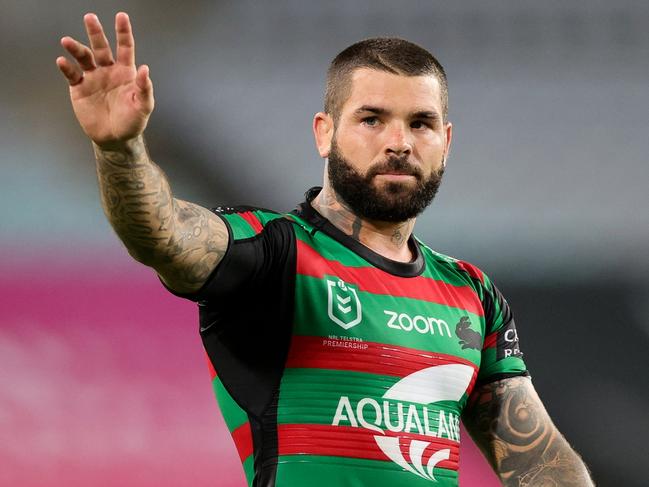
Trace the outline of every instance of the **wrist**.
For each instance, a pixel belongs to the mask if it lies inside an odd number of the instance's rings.
[[[130,139],[99,142],[92,141],[93,148],[95,152],[104,153],[108,152],[113,153],[120,153],[124,155],[136,158],[140,158],[142,155],[146,155],[146,147],[142,134]]]
[[[136,136],[136,137],[128,139],[105,141],[99,142],[91,139],[94,148],[104,151],[128,151],[143,143],[143,136],[141,135]]]
[[[134,138],[100,143],[92,141],[94,153],[99,164],[105,161],[114,164],[132,167],[134,165],[145,163],[149,160],[146,147],[143,136],[140,135]]]

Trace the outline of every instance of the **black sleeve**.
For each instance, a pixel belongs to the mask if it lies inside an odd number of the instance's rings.
[[[290,221],[280,218],[266,224],[261,232],[253,237],[231,241],[227,253],[205,285],[197,295],[199,308],[200,332],[207,353],[224,386],[235,400],[251,415],[259,417],[274,400],[274,395],[280,381],[290,341],[293,308],[296,254],[295,234]]]

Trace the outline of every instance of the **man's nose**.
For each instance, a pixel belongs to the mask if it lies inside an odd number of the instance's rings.
[[[408,126],[400,122],[398,122],[389,127],[388,136],[385,148],[386,155],[394,155],[398,156],[405,155],[409,155],[412,151],[412,145],[411,134],[409,133]]]

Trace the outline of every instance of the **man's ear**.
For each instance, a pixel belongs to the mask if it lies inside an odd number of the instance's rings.
[[[330,153],[334,130],[334,125],[332,117],[328,114],[323,112],[319,112],[315,114],[313,121],[313,131],[316,144],[319,154],[323,158],[327,158]]]
[[[447,122],[445,126],[445,130],[446,142],[445,150],[443,158],[443,166],[445,167],[447,162],[450,150],[452,140],[453,130],[453,126],[451,122]]]

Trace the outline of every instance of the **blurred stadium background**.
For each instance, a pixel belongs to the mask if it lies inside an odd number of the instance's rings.
[[[111,28],[115,12],[127,9],[134,24],[139,62],[150,64],[158,104],[146,135],[153,158],[167,171],[177,196],[209,206],[244,203],[289,211],[301,198],[303,191],[321,180],[322,164],[314,150],[310,131],[311,115],[320,109],[326,65],[338,51],[362,37],[400,35],[430,48],[448,69],[451,118],[455,125],[454,145],[440,196],[417,225],[417,234],[438,250],[474,262],[494,278],[514,309],[524,351],[536,385],[556,423],[586,460],[600,486],[647,486],[646,443],[649,432],[649,114],[649,2],[611,1],[383,1],[136,1],[126,2],[69,0],[53,3],[1,0],[0,5],[0,156],[0,484],[26,487],[72,485],[114,486],[243,486],[240,462],[215,405],[198,335],[195,306],[166,295],[151,272],[131,261],[104,219],[97,192],[91,148],[72,116],[65,83],[54,64],[63,34],[83,39],[82,14],[92,10]],[[462,487],[496,485],[470,448],[461,469]]]

